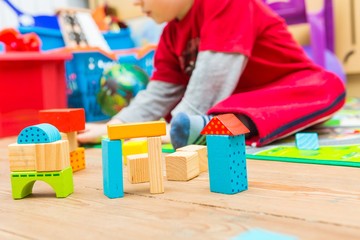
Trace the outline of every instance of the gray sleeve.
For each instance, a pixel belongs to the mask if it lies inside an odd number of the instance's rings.
[[[175,106],[179,102],[183,95],[185,91],[185,86],[179,85],[158,81],[150,81],[147,86],[146,90],[140,91],[136,96],[131,102],[129,106],[123,109],[117,114],[113,117],[125,123],[128,122],[139,122],[159,120],[162,117],[166,116]]]
[[[246,56],[240,54],[226,53],[207,51],[201,51],[197,58],[196,65],[191,77],[184,96],[181,101],[171,113],[173,117],[180,112],[185,112],[189,114],[204,114],[213,106],[220,101],[230,96],[236,88],[241,74],[246,64],[247,60]]]

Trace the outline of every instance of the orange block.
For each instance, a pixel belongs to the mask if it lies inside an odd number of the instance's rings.
[[[72,132],[83,130],[85,129],[85,113],[84,109],[80,108],[69,108],[65,109],[56,109],[40,110],[39,113],[39,119],[41,123],[49,123],[53,125],[61,132],[67,133]]]
[[[73,172],[79,171],[80,170],[85,169],[85,149],[81,147],[80,147],[75,150],[71,152],[70,153],[70,164],[72,168]]]

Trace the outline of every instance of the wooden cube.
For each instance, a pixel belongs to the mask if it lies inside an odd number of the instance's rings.
[[[187,181],[199,175],[200,171],[199,170],[199,157],[197,152],[186,152],[178,151],[180,152],[175,152],[165,156],[166,168],[166,172],[167,178],[168,180],[181,181]]]
[[[200,173],[208,171],[208,160],[207,147],[202,145],[189,145],[184,147],[176,149],[176,151],[189,152],[197,152],[199,156],[199,163]]]
[[[140,183],[149,182],[149,168],[148,155],[149,154],[146,153],[142,154],[127,155],[127,159],[128,165],[127,163],[128,174],[128,178],[131,183]]]

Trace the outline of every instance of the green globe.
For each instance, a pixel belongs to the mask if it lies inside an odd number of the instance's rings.
[[[97,95],[97,101],[99,104],[103,113],[109,116],[113,116],[129,104],[132,98],[141,90],[145,89],[149,81],[148,75],[139,67],[135,65],[129,64],[116,64],[111,67],[105,70],[100,80],[100,89]]]

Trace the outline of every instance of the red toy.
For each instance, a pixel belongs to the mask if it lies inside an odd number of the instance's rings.
[[[5,45],[5,49],[7,52],[30,51],[40,51],[41,41],[39,37],[39,36],[34,33],[22,34],[17,31],[17,30],[10,28],[0,31],[0,42],[3,42]]]

